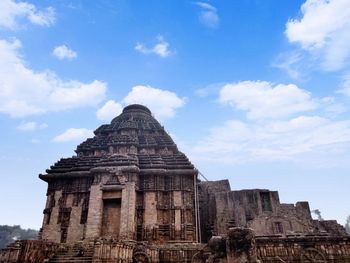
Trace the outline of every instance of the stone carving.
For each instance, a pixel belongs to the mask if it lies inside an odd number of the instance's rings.
[[[208,263],[211,263],[220,262],[220,259],[225,258],[226,258],[226,240],[224,237],[220,236],[214,236],[209,240],[208,245],[209,249],[210,248],[211,253],[207,260],[204,262]]]
[[[310,263],[325,263],[327,262],[325,257],[321,252],[316,249],[312,248],[307,248],[309,249],[305,249],[301,254],[300,258],[301,262]]]
[[[230,228],[228,234],[227,242],[228,256],[229,261],[233,263],[235,262],[240,263],[256,262],[257,258],[255,244],[255,237],[254,233],[252,229],[236,227],[237,228]]]

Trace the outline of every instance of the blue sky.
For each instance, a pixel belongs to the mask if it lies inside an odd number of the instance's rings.
[[[319,209],[325,219],[336,219],[343,225],[350,212],[349,201],[349,170],[350,121],[349,108],[350,86],[350,7],[347,0],[320,0],[286,1],[271,0],[217,1],[48,1],[27,1],[1,0],[0,5],[0,120],[1,130],[0,165],[2,176],[0,196],[0,224],[19,224],[25,227],[40,228],[47,184],[36,177],[60,158],[72,156],[76,145],[92,135],[92,131],[121,112],[122,108],[131,103],[140,103],[148,106],[169,132],[179,147],[209,180],[229,178],[232,189],[265,188],[279,191],[281,201],[287,203],[309,200],[311,209]]]

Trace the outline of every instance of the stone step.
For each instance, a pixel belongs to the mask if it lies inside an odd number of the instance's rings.
[[[92,263],[93,256],[94,252],[94,246],[91,244],[85,246],[81,243],[77,243],[72,246],[69,247],[68,246],[66,250],[59,251],[47,262],[50,263]],[[79,256],[79,250],[80,252],[82,248],[83,250],[83,255]]]
[[[91,263],[92,261],[92,257],[54,257],[49,260],[49,263],[61,263],[68,262],[83,263]]]
[[[49,263],[92,263],[92,257],[91,259],[81,260],[77,259],[71,260],[65,259],[63,260],[59,260],[55,261],[57,260],[51,261],[50,259]]]

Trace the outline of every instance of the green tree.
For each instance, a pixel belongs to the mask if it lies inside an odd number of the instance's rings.
[[[21,240],[21,239],[25,240],[32,239],[36,239],[38,232],[37,230],[29,229],[22,229],[19,225],[11,226],[5,225],[1,225],[0,228],[0,249],[4,248],[11,243],[17,240]]]
[[[350,236],[350,214],[347,218],[345,226],[347,232]]]

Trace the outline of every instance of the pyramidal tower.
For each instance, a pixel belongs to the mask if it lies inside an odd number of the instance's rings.
[[[161,244],[169,242],[179,241],[198,242],[198,212],[196,196],[198,172],[183,153],[179,151],[176,145],[169,135],[145,106],[136,104],[125,107],[122,113],[112,120],[110,124],[100,126],[94,131],[95,136],[78,145],[74,157],[61,159],[47,170],[45,174],[38,176],[48,184],[47,199],[41,233],[42,239],[60,243],[70,243],[86,239],[103,238],[113,238],[117,240],[130,240]]]

